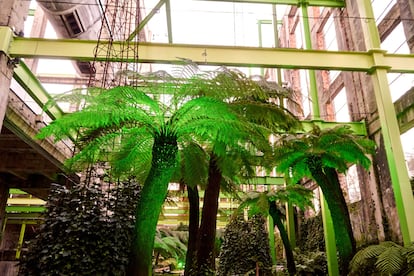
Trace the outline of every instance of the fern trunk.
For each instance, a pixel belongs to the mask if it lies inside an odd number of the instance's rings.
[[[218,167],[214,156],[211,156],[209,166],[208,183],[205,192],[203,201],[202,216],[198,234],[197,247],[197,265],[198,273],[205,272],[214,274],[215,268],[215,251],[214,253],[215,245],[216,231],[218,207],[220,188],[222,177],[221,173]]]
[[[349,213],[345,199],[343,195],[337,173],[335,169],[326,167],[322,168],[318,160],[316,166],[309,166],[313,177],[320,187],[325,197],[329,209],[331,213],[333,224],[336,244],[339,256],[339,266],[341,275],[347,275],[348,267],[350,261],[355,253],[356,247],[351,224]]]
[[[191,275],[191,271],[194,270],[194,266],[195,262],[194,260],[196,257],[196,251],[199,223],[200,210],[199,207],[199,196],[197,186],[193,187],[187,186],[189,205],[189,235],[187,247],[186,260],[184,275]]]
[[[135,229],[129,268],[128,269],[128,275],[133,276],[143,276],[152,275],[152,254],[157,224],[162,207],[168,191],[168,185],[176,165],[176,156],[178,151],[176,137],[161,135],[155,138],[152,153],[152,165],[150,171],[142,189],[141,196],[136,208],[136,216]]]
[[[274,203],[270,203],[269,213],[273,219],[274,224],[276,225],[279,231],[284,247],[286,256],[287,266],[288,271],[289,275],[295,275],[296,273],[296,266],[295,264],[293,252],[290,243],[287,232],[283,223],[281,220],[276,207]]]

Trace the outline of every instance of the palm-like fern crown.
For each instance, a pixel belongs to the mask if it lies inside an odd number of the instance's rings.
[[[205,162],[201,162],[200,157],[209,158],[207,153],[213,151],[225,179],[231,182],[238,181],[235,172],[242,172],[238,175],[250,176],[254,174],[253,166],[262,158],[254,159],[257,154],[271,151],[268,139],[270,133],[291,128],[298,127],[299,123],[293,115],[274,101],[279,97],[286,97],[286,90],[268,85],[263,80],[259,83],[251,80],[239,72],[223,68],[210,72],[201,72],[197,66],[191,63],[184,65],[179,73],[184,77],[173,77],[165,72],[141,75],[131,72],[122,72],[129,76],[135,87],[121,86],[110,89],[90,88],[90,94],[75,93],[61,96],[61,100],[75,100],[80,103],[87,102],[86,107],[79,111],[65,116],[53,122],[41,131],[38,137],[43,138],[53,135],[57,141],[76,134],[77,138],[75,142],[79,152],[67,162],[70,167],[77,170],[100,161],[110,161],[115,174],[119,175],[125,172],[140,177],[142,172],[148,172],[151,156],[151,148],[156,137],[167,136],[176,139],[183,154],[180,155],[186,172],[186,181],[193,181],[205,179],[206,170],[198,167]],[[169,95],[169,101],[165,102],[159,100],[158,95]],[[195,153],[200,154],[201,150],[206,152],[196,157]]]
[[[209,141],[212,137],[226,143],[231,143],[240,132],[236,130],[241,127],[236,117],[222,101],[205,97],[196,98],[183,103],[175,110],[176,106],[168,106],[150,97],[137,88],[127,87],[116,87],[105,91],[95,96],[88,106],[78,112],[69,114],[53,122],[48,126],[42,129],[38,137],[43,138],[53,135],[57,141],[77,133],[76,143],[80,150],[69,162],[69,164],[93,164],[99,161],[111,161],[115,171],[129,171],[139,164],[146,164],[146,162],[137,162],[137,160],[149,160],[151,156],[151,147],[155,138],[161,136],[173,137],[179,142],[194,139],[201,141]],[[232,133],[227,132],[231,127]],[[216,112],[211,112],[212,108]]]
[[[274,157],[277,162],[277,170],[287,176],[291,176],[293,183],[305,176],[311,177],[309,162],[311,159],[319,161],[322,168],[333,168],[340,172],[344,173],[351,164],[361,164],[366,170],[370,166],[371,162],[367,155],[374,153],[375,143],[364,137],[356,136],[348,126],[342,125],[329,129],[320,129],[316,124],[311,132],[303,134],[283,134],[275,145]]]
[[[249,208],[249,215],[262,214],[267,215],[269,211],[269,203],[275,203],[279,205],[287,203],[291,203],[293,205],[298,207],[303,210],[307,207],[312,206],[313,192],[310,190],[300,185],[294,184],[286,186],[280,186],[268,191],[263,192],[251,191],[246,193],[241,197],[241,201],[239,206],[238,211],[239,212],[245,208]]]

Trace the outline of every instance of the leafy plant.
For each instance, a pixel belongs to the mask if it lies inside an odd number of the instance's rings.
[[[137,202],[134,240],[132,247],[129,271],[130,275],[150,275],[152,268],[152,253],[158,218],[167,193],[169,183],[174,173],[177,169],[179,148],[190,141],[205,144],[214,140],[230,144],[240,140],[245,134],[241,131],[243,124],[224,102],[208,97],[200,97],[192,99],[177,99],[173,97],[169,103],[165,104],[151,97],[145,93],[150,87],[138,87],[120,86],[108,90],[104,89],[93,98],[84,109],[61,117],[42,129],[38,137],[42,138],[53,136],[57,139],[63,139],[77,132],[76,143],[80,150],[70,161],[69,165],[89,165],[104,161],[109,162],[113,176],[134,176],[144,182],[141,194],[141,199]],[[163,85],[163,89],[173,89],[170,93],[175,92],[176,87]],[[159,86],[155,85],[154,90]]]
[[[308,206],[312,205],[311,199],[313,195],[311,191],[300,185],[289,185],[285,187],[279,187],[270,191],[260,192],[253,191],[245,193],[239,206],[238,211],[239,213],[247,207],[250,215],[262,214],[266,217],[269,215],[273,218],[274,223],[278,229],[285,249],[287,264],[289,275],[295,275],[296,271],[293,254],[287,232],[283,223],[283,213],[279,210],[282,208],[281,204],[291,203],[293,205],[303,209]]]
[[[219,264],[218,275],[272,275],[272,263],[270,255],[268,236],[264,226],[266,221],[262,215],[255,215],[246,222],[241,215],[233,218],[226,227],[224,234],[224,239],[219,257]]]
[[[205,161],[200,161],[192,164],[200,164],[207,165],[207,170],[201,171],[201,165],[196,171],[203,173],[207,172],[207,177],[203,177],[201,181],[192,181],[185,175],[193,172],[191,164],[188,171],[184,170],[183,183],[189,186],[190,205],[198,205],[195,185],[200,185],[205,188],[204,201],[199,228],[198,215],[194,214],[191,224],[196,223],[197,227],[191,227],[190,240],[186,270],[186,275],[189,275],[189,269],[193,267],[192,260],[197,260],[197,271],[204,269],[214,271],[214,245],[216,226],[216,219],[218,211],[218,198],[221,190],[227,191],[234,191],[234,186],[255,176],[255,167],[260,165],[265,166],[268,159],[257,157],[258,153],[270,152],[271,148],[268,140],[271,133],[301,126],[298,121],[280,102],[291,97],[290,91],[261,78],[249,78],[239,71],[222,67],[212,71],[201,71],[196,64],[188,64],[186,72],[193,72],[188,81],[182,88],[180,93],[184,97],[196,98],[206,96],[225,102],[244,124],[243,132],[247,135],[235,143],[224,143],[219,139],[215,139],[205,153],[199,155],[205,157]],[[198,212],[198,208],[193,207],[194,212]],[[195,240],[196,246],[192,245]]]
[[[328,270],[325,252],[318,251],[312,252],[303,252],[295,251],[295,256],[297,271],[297,275],[306,275],[321,276],[328,275]]]
[[[342,274],[346,274],[349,262],[355,251],[355,240],[353,234],[347,206],[340,184],[338,176],[338,172],[345,173],[351,164],[359,164],[368,169],[371,163],[369,158],[365,155],[373,153],[374,149],[375,143],[367,138],[354,135],[352,131],[349,127],[341,125],[331,129],[321,129],[315,125],[312,131],[308,133],[292,135],[290,134],[283,134],[280,139],[275,142],[275,154],[274,156],[278,163],[277,170],[282,173],[294,183],[305,177],[309,177],[316,181],[326,198],[327,204],[333,218],[333,226],[335,234],[336,245],[338,250],[340,269]]]
[[[391,241],[386,241],[378,244],[368,246],[358,251],[350,262],[350,275],[408,275],[409,273],[414,271],[414,245],[404,247]]]
[[[319,211],[318,214],[314,216],[305,218],[303,214],[300,220],[298,235],[297,240],[297,244],[300,250],[305,252],[312,251],[324,251],[325,249],[324,233],[323,228],[322,215]]]
[[[167,265],[172,268],[176,268],[179,263],[184,263],[187,248],[186,244],[188,239],[188,232],[180,231],[172,231],[168,229],[158,229],[157,232],[154,243],[154,247],[155,261],[154,265],[156,266],[160,264],[164,266]]]
[[[44,220],[35,238],[28,242],[28,250],[22,257],[20,264],[20,275],[125,275],[125,270],[128,263],[129,251],[129,244],[131,243],[134,220],[133,212],[135,199],[139,196],[137,184],[132,182],[127,185],[121,184],[116,188],[103,192],[100,186],[91,186],[77,185],[69,189],[59,185],[53,185],[47,203],[47,209]]]

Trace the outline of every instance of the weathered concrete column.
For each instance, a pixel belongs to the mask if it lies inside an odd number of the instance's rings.
[[[10,28],[10,31],[5,31],[3,36],[4,40],[0,42],[0,132],[3,126],[3,123],[6,112],[11,81],[13,76],[13,61],[7,54],[7,48],[9,41],[6,40],[12,39],[12,34],[23,35],[24,22],[28,13],[30,1],[20,0],[0,0],[0,26],[6,26]],[[2,231],[5,220],[5,209],[9,192],[7,183],[0,183],[0,226]]]
[[[1,130],[7,107],[9,90],[11,80],[13,72],[10,68],[8,64],[9,63],[9,59],[6,55],[5,53],[0,52],[0,130]]]
[[[3,237],[3,231],[5,223],[6,208],[7,202],[9,195],[9,185],[8,187],[7,183],[1,183],[0,181],[0,225],[1,229],[0,227],[1,234],[0,239],[1,241]]]
[[[23,35],[24,23],[28,13],[30,1],[22,0],[0,0],[0,26],[6,26],[10,27],[14,34],[19,35]],[[0,130],[1,130],[7,106],[9,90],[12,77],[13,73],[13,68],[12,63],[10,59],[4,51],[0,51]],[[1,43],[8,43],[6,40]]]
[[[398,0],[397,2],[400,9],[400,16],[401,22],[403,25],[404,31],[407,39],[407,43],[410,49],[411,53],[414,53],[414,26],[413,22],[414,16],[414,2],[411,0]]]

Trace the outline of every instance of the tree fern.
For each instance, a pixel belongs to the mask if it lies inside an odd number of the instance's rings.
[[[337,172],[346,172],[347,168],[352,164],[360,164],[367,169],[370,164],[370,159],[365,155],[373,153],[375,144],[368,139],[354,135],[349,127],[341,125],[335,127],[331,129],[321,129],[315,125],[310,133],[296,134],[288,134],[282,135],[275,143],[274,157],[277,161],[277,170],[294,183],[304,177],[312,178],[321,187],[332,215],[337,248],[339,253],[340,261],[341,273],[346,273],[347,267],[355,249],[355,241],[352,233],[352,229],[348,211],[338,177]]]
[[[242,197],[241,202],[235,214],[236,218],[240,212],[246,208],[248,208],[250,217],[257,214],[264,215],[271,215],[280,232],[285,249],[286,256],[289,274],[294,276],[296,272],[293,254],[285,227],[282,222],[282,216],[279,211],[280,207],[289,202],[289,203],[302,209],[311,205],[311,200],[313,196],[312,192],[302,186],[293,184],[295,185],[289,185],[285,187],[279,187],[270,191],[260,192],[253,191],[246,193]]]
[[[163,72],[135,77],[133,72],[124,72],[134,87],[124,86],[99,91],[81,111],[66,116],[53,122],[40,133],[40,139],[52,135],[58,140],[76,134],[79,154],[73,161],[100,162],[109,162],[113,173],[140,176],[145,174],[145,183],[140,208],[150,208],[142,205],[147,199],[156,201],[147,204],[155,206],[149,212],[137,214],[140,218],[138,231],[147,231],[142,221],[152,216],[150,229],[156,221],[156,210],[163,201],[167,182],[174,176],[178,158],[177,153],[187,145],[189,141],[197,141],[210,154],[205,156],[214,157],[214,164],[217,168],[217,172],[227,174],[220,176],[219,186],[225,179],[229,183],[238,182],[235,171],[230,158],[240,157],[238,164],[242,164],[241,171],[247,176],[252,174],[251,163],[248,157],[257,160],[253,154],[270,150],[267,139],[271,131],[300,126],[293,114],[269,99],[277,96],[279,91],[272,91],[247,78],[240,72],[223,68],[215,72],[199,73],[193,63],[183,74],[197,73],[189,79],[177,78]],[[144,239],[142,234],[140,243],[146,243],[142,247],[145,253],[141,259],[133,258],[138,264],[148,263],[151,239],[151,235]],[[163,103],[158,100],[161,93],[171,95],[167,102]],[[151,151],[144,147],[152,144]],[[150,169],[144,174],[142,169]],[[192,180],[197,172],[193,171]]]
[[[372,273],[384,275],[407,275],[409,272],[414,271],[414,267],[412,263],[412,257],[414,254],[414,247],[412,246],[404,247],[390,241],[386,241],[379,244],[370,245],[357,252],[350,263],[350,275],[359,275],[362,273],[370,274]]]

